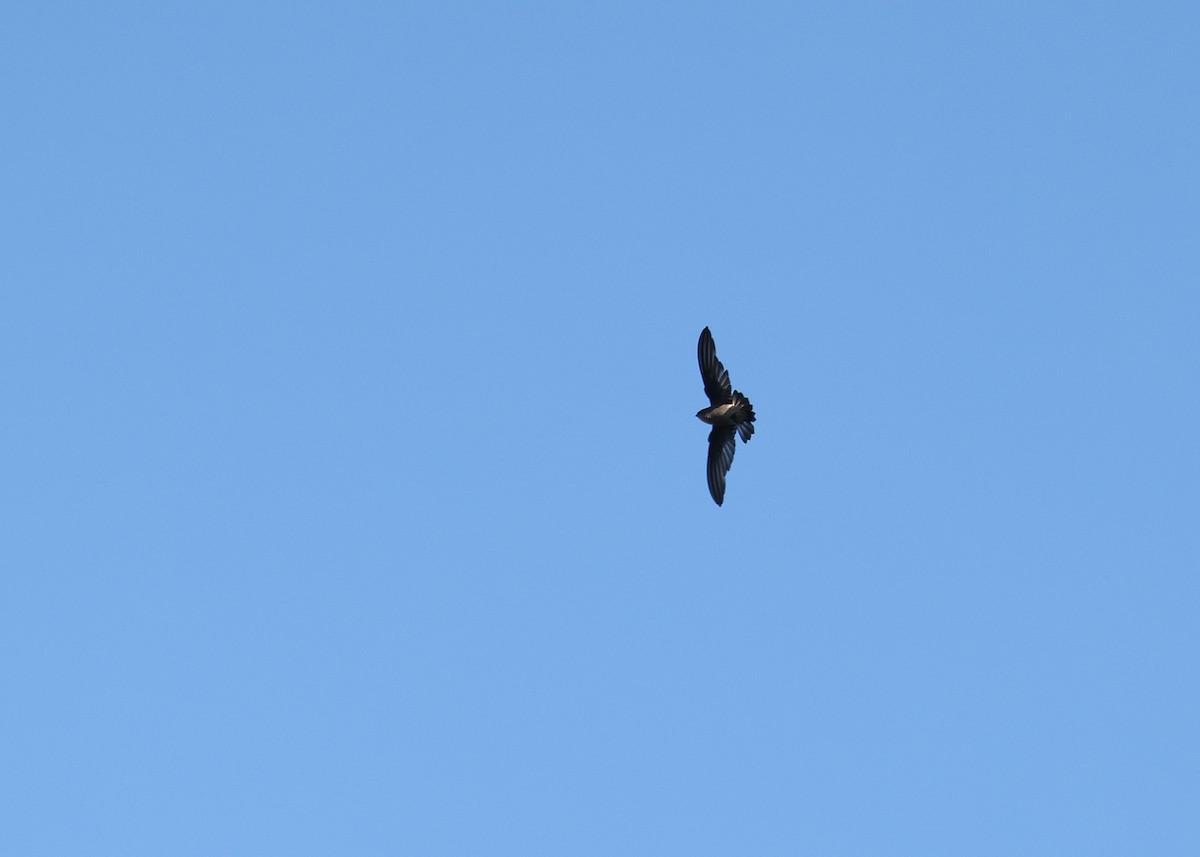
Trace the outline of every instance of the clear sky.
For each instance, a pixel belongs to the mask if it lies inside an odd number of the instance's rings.
[[[0,390],[0,580],[0,852],[12,855],[689,855],[1167,855],[1200,853],[1200,9],[1193,3],[50,3],[10,3],[0,15]],[[708,497],[696,338],[707,324],[735,384],[756,406],[758,433],[737,451],[722,509]]]

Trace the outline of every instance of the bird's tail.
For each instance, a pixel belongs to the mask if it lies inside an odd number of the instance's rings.
[[[738,391],[734,390],[732,395],[733,403],[743,408],[744,419],[735,426],[744,443],[748,441],[754,432],[753,422],[756,418],[750,401],[742,394]]]

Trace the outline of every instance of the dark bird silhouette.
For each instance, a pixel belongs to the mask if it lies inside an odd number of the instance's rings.
[[[707,472],[708,486],[713,499],[719,507],[723,502],[726,478],[736,451],[736,439],[739,434],[745,443],[753,435],[755,415],[750,401],[738,391],[732,390],[728,372],[717,358],[715,343],[708,326],[701,332],[698,344],[698,360],[706,394],[711,406],[697,412],[696,416],[702,421],[712,426],[708,441]]]

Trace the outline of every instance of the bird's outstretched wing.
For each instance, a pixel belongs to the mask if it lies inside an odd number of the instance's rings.
[[[736,451],[737,432],[733,426],[713,426],[708,439],[707,478],[710,494],[718,506],[722,505],[725,491],[726,475],[729,470]]]
[[[728,372],[717,358],[715,344],[709,328],[705,327],[700,336],[698,344],[698,358],[705,391],[711,405],[727,403],[731,401],[731,386]]]

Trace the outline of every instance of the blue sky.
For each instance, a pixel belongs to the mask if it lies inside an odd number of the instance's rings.
[[[1,131],[0,355],[4,593],[0,603],[0,795],[6,808],[0,851],[24,855],[1109,855],[1194,853],[1199,844],[1200,370],[1199,12],[1193,4],[864,4],[18,3],[0,15]],[[704,325],[759,416],[755,438],[738,449],[722,509],[707,494],[696,339]]]

